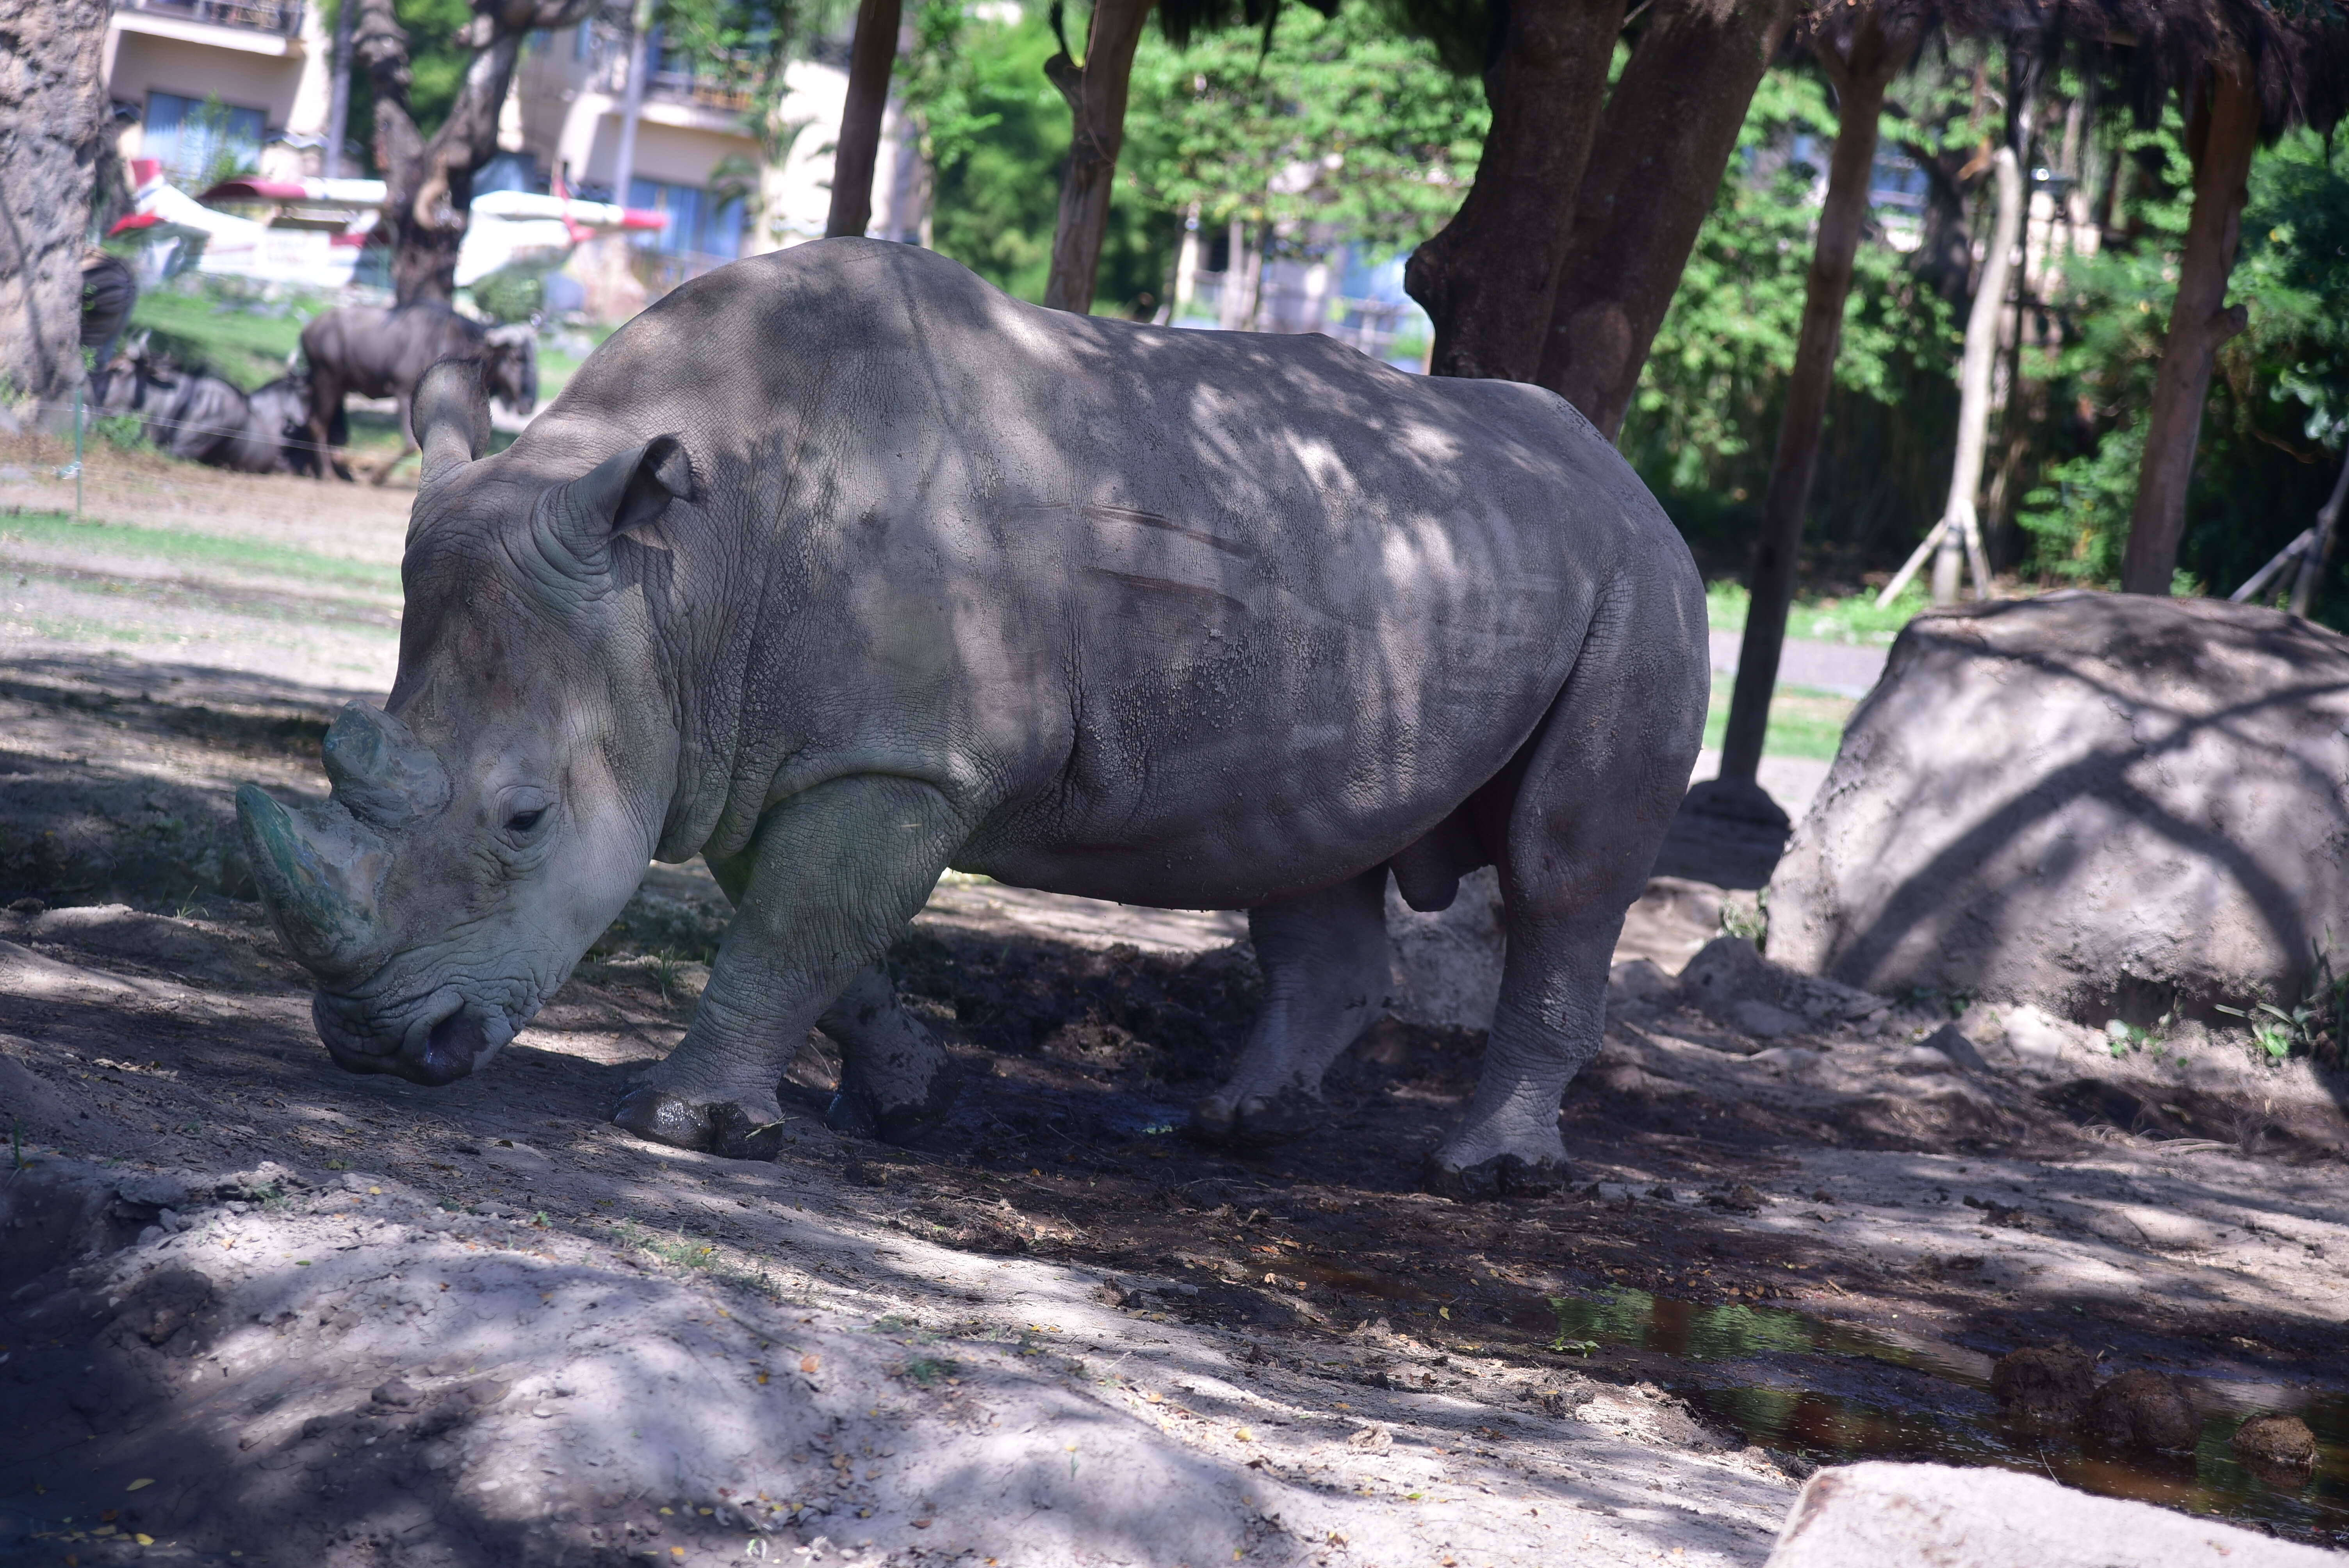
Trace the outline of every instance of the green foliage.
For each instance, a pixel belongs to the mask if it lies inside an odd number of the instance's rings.
[[[298,347],[300,329],[321,303],[316,299],[271,301],[262,297],[248,297],[232,280],[191,277],[177,286],[142,291],[132,311],[129,331],[148,331],[150,346],[186,368],[209,370],[249,391],[285,373],[287,359]]]
[[[1480,90],[1444,73],[1431,46],[1397,37],[1366,0],[1354,0],[1330,19],[1297,6],[1285,10],[1268,47],[1254,27],[1202,35],[1180,48],[1153,32],[1137,50],[1123,150],[1097,292],[1102,308],[1139,309],[1164,289],[1178,233],[1174,214],[1198,203],[1205,224],[1271,222],[1299,250],[1309,222],[1361,245],[1409,247],[1437,229],[1464,193],[1487,119]],[[1027,7],[1018,22],[975,19],[955,0],[931,0],[916,13],[917,48],[903,67],[903,91],[935,164],[933,244],[1019,296],[1041,297],[1071,129],[1069,109],[1041,72],[1058,46],[1040,6]]]
[[[2349,425],[2349,179],[2314,133],[2293,131],[2255,156],[2230,299],[2248,306],[2249,328],[2220,349],[2203,421],[2180,560],[2190,578],[2222,592],[2242,580],[2310,522],[2335,473]],[[2032,539],[2031,568],[2046,577],[2099,584],[2116,582],[2135,493],[2146,417],[2175,294],[2177,268],[2190,207],[2191,169],[2182,149],[2182,125],[2174,107],[2159,126],[2124,136],[2120,150],[2146,170],[2125,206],[2135,242],[2070,261],[2064,273],[2071,341],[2054,365],[2055,401],[2090,413],[2076,446],[2027,497],[2018,519]],[[2349,586],[2336,563],[2319,614],[2349,623]]]
[[[1195,203],[1205,224],[1268,223],[1296,249],[1310,222],[1359,246],[1387,251],[1414,247],[1448,220],[1471,182],[1490,118],[1480,88],[1444,70],[1432,45],[1400,36],[1368,0],[1354,0],[1328,19],[1296,8],[1285,14],[1268,50],[1260,35],[1244,29],[1203,36],[1184,49],[1150,36],[1136,55],[1128,156],[1122,160],[1120,186],[1166,210],[1186,211]]]
[[[1890,605],[1878,610],[1873,593],[1846,596],[1827,595],[1801,599],[1790,606],[1786,634],[1791,638],[1888,647],[1906,624],[1929,604],[1927,591],[1913,583]],[[1744,583],[1723,579],[1709,583],[1706,589],[1709,629],[1718,631],[1743,631],[1751,599]]]
[[[1686,531],[1699,536],[1747,535],[1767,478],[1785,377],[1795,354],[1818,211],[1813,195],[1836,125],[1824,84],[1811,74],[1781,67],[1764,75],[1743,129],[1739,143],[1647,362],[1619,445]],[[1881,243],[1863,243],[1857,254],[1836,367],[1837,384],[1846,398],[1898,406],[1921,382],[1948,383],[1956,357],[1959,330],[1949,306],[1909,274],[1900,253]]]
[[[468,290],[472,304],[479,312],[503,325],[531,321],[543,308],[544,294],[543,271],[522,267],[505,267],[477,281]]]

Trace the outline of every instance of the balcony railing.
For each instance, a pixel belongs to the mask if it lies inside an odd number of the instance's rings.
[[[117,9],[266,33],[292,38],[300,33],[305,11],[304,0],[117,0]]]
[[[716,77],[678,71],[655,71],[648,74],[646,95],[652,99],[689,104],[698,107],[740,113],[752,108],[752,95],[747,90],[733,87]]]

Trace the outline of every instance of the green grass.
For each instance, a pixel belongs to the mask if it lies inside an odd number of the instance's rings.
[[[1873,593],[1799,601],[1790,608],[1787,635],[1792,638],[1872,646],[1889,646],[1907,622],[1929,605],[1925,588],[1915,583],[1888,608],[1878,610]],[[1746,621],[1749,595],[1743,583],[1722,579],[1707,585],[1708,621],[1713,631],[1743,631]]]
[[[68,546],[77,550],[247,569],[396,593],[400,587],[397,568],[334,557],[295,548],[234,538],[93,521],[78,521],[61,512],[0,512],[0,548],[15,542]]]
[[[1815,690],[1780,686],[1774,695],[1764,746],[1764,754],[1832,760],[1837,752],[1845,725],[1857,704],[1852,699]],[[1704,735],[1705,748],[1719,748],[1724,732],[1734,677],[1717,675],[1713,678]]]
[[[294,305],[246,305],[201,294],[159,290],[140,294],[131,316],[131,331],[145,329],[150,334],[150,347],[186,366],[206,368],[249,391],[285,374],[288,356],[297,349],[302,327],[315,312],[299,310]]]

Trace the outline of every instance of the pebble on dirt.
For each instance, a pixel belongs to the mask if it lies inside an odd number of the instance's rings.
[[[2316,1441],[2312,1429],[2297,1416],[2267,1414],[2251,1417],[2238,1429],[2230,1442],[2237,1458],[2248,1463],[2282,1469],[2305,1470],[2313,1468],[2316,1458]]]
[[[2185,1390],[2176,1379],[2157,1371],[2140,1368],[2124,1372],[2097,1388],[2089,1402],[2087,1426],[2093,1435],[2119,1448],[2174,1451],[2192,1449],[2199,1436],[2201,1423]]]
[[[2061,1423],[2076,1422],[2085,1412],[2095,1384],[2094,1362],[2088,1356],[2071,1345],[2022,1347],[1999,1358],[1992,1371],[1991,1390],[2003,1415]]]

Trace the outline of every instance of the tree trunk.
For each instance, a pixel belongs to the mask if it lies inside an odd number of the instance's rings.
[[[444,125],[427,141],[407,108],[410,78],[407,36],[396,19],[393,0],[347,0],[357,6],[354,57],[371,75],[377,93],[375,137],[377,160],[386,178],[387,194],[379,227],[392,248],[391,270],[397,302],[451,299],[458,255],[466,232],[474,172],[496,154],[498,120],[523,39],[533,30],[563,28],[576,24],[596,9],[596,0],[528,0],[519,3],[476,0],[476,14],[460,36],[475,49]]]
[[[636,151],[649,66],[648,53],[655,12],[653,0],[636,0],[630,13],[629,43],[618,139],[613,165],[611,201],[615,204],[626,207],[633,184]]]
[[[343,178],[345,143],[347,138],[355,0],[341,0],[337,5],[331,56],[330,100],[326,142],[322,158],[321,172],[325,179]]]
[[[2020,156],[2029,149],[2029,103],[2018,91],[2010,92],[2010,115],[2017,128],[1993,157],[1994,217],[1981,276],[1969,314],[1960,374],[1961,401],[1954,462],[1931,576],[1931,598],[1934,604],[1950,604],[1957,600],[1962,552],[1979,545],[1978,496],[1985,451],[2000,327],[2016,246],[2020,240],[2026,200]],[[1988,583],[1978,572],[1977,592],[1987,597]]]
[[[104,0],[0,0],[0,376],[6,383],[0,395],[69,402],[83,376],[80,351],[80,266],[105,124],[106,98],[99,70],[110,5]]]
[[[1061,187],[1044,304],[1082,315],[1091,311],[1123,137],[1132,62],[1154,0],[1097,0],[1091,18],[1082,66],[1071,62],[1064,49],[1047,61],[1045,74],[1068,102],[1072,117],[1071,140]]]
[[[1838,129],[1811,264],[1795,363],[1791,372],[1750,577],[1750,603],[1724,741],[1721,777],[1752,781],[1757,771],[1793,590],[1800,540],[1816,465],[1854,259],[1868,215],[1868,194],[1884,92],[1914,51],[1915,32],[1896,23],[1894,32],[1873,8],[1861,14],[1847,45],[1822,36],[1814,46],[1838,94]]]
[[[2185,522],[2186,498],[2216,350],[2248,324],[2245,307],[2222,305],[2236,251],[2248,173],[2260,129],[2261,109],[2251,66],[2238,54],[2213,67],[2189,136],[2195,153],[2194,197],[2181,261],[2178,285],[2147,420],[2140,472],[2122,569],[2123,592],[2159,595],[2170,593]]]
[[[1795,13],[1794,0],[1667,0],[1644,34],[1609,96],[1573,209],[1571,230],[1536,380],[1571,401],[1609,439],[1617,437],[1646,358],[1733,150],[1750,101]]]
[[[1435,327],[1431,366],[1435,374],[1530,381],[1538,370],[1579,193],[1604,98],[1612,50],[1624,19],[1624,0],[1516,0],[1508,6],[1500,53],[1483,78],[1493,116],[1473,185],[1450,222],[1413,253],[1405,269],[1405,290],[1426,309]]]
[[[870,224],[873,184],[883,122],[901,26],[901,0],[861,0],[852,49],[847,96],[837,142],[826,236],[863,236]]]

